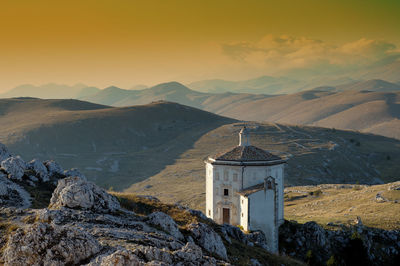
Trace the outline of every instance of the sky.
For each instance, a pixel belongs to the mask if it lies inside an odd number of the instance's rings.
[[[219,78],[233,80],[252,78],[262,75],[282,76],[302,73],[306,70],[319,74],[344,73],[398,60],[400,53],[400,0],[304,0],[300,1],[288,0],[271,1],[265,0],[248,0],[244,1],[228,0],[148,0],[144,1],[128,0],[0,0],[0,92],[27,83],[38,85],[53,82],[67,84],[83,83],[94,86],[103,87],[114,85],[128,88],[136,84],[152,85],[174,80],[186,83],[199,80]]]

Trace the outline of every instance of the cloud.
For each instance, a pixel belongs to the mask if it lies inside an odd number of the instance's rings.
[[[319,40],[303,37],[279,36],[268,35],[256,42],[243,42],[223,44],[222,49],[224,55],[231,59],[233,63],[240,64],[244,67],[263,69],[266,73],[275,74],[286,72],[290,72],[294,70],[307,69],[314,73],[321,73],[354,71],[384,63],[393,62],[400,58],[400,49],[394,44],[389,42],[378,40],[372,40],[363,38],[352,42],[336,45]]]

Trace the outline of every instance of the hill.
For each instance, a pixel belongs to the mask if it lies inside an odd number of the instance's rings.
[[[355,130],[373,133],[395,138],[400,139],[400,91],[394,92],[378,92],[350,90],[339,92],[327,90],[316,90],[306,91],[294,94],[261,99],[255,101],[231,105],[225,109],[216,113],[242,120],[267,121],[280,123],[309,125],[350,130]]]
[[[45,100],[29,98],[22,99],[0,99],[0,123],[3,125],[0,130],[0,141],[8,146],[13,153],[21,154],[23,158],[55,159],[68,168],[79,167],[89,179],[107,188],[122,189],[156,174],[166,166],[174,163],[175,158],[191,147],[198,138],[209,131],[224,124],[234,122],[234,120],[218,116],[214,114],[174,103],[160,102],[140,106],[117,108],[74,100]]]
[[[359,133],[348,131],[333,130],[324,128],[261,123],[252,123],[251,128],[251,143],[257,146],[289,159],[285,172],[285,186],[308,185],[339,183],[346,183],[377,184],[385,182],[392,182],[398,180],[398,172],[400,168],[400,141],[380,136]],[[204,135],[195,142],[194,146],[183,153],[170,165],[149,179],[133,185],[125,191],[155,196],[166,202],[173,203],[177,202],[201,210],[205,208],[205,195],[204,164],[203,159],[210,155],[227,149],[237,144],[240,127],[235,124],[228,124],[215,129]]]
[[[0,94],[0,98],[21,97],[32,97],[48,99],[54,99],[77,98],[86,95],[94,93],[99,89],[94,87],[90,87],[83,84],[78,84],[71,86],[60,84],[50,83],[39,86],[35,86],[29,84],[18,86],[4,93]]]

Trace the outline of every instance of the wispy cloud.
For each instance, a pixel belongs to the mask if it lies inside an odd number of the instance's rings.
[[[337,72],[354,71],[380,64],[386,64],[400,59],[400,49],[394,44],[386,41],[365,39],[365,38],[339,45],[335,45],[324,41],[302,37],[268,35],[256,42],[243,42],[224,44],[222,46],[223,54],[227,56],[237,63],[242,64],[248,67],[263,69],[269,73],[276,73],[289,72],[298,69],[306,69],[320,73],[324,73],[333,71]]]

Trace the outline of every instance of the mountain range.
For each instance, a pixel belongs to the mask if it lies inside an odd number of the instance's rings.
[[[238,143],[238,132],[243,125],[236,120],[224,117],[191,107],[165,101],[130,107],[113,107],[76,100],[47,100],[31,98],[0,99],[0,141],[8,146],[12,153],[21,155],[23,159],[37,158],[41,160],[54,159],[67,168],[78,167],[88,179],[108,189],[124,190],[141,194],[153,194],[167,202],[180,202],[197,209],[203,209],[204,199],[204,157],[226,150]],[[248,127],[252,134],[251,143],[285,158],[289,159],[285,180],[286,185],[308,185],[324,183],[363,183],[372,184],[395,181],[399,170],[399,141],[385,137],[316,127],[292,126],[270,123],[249,123]]]

